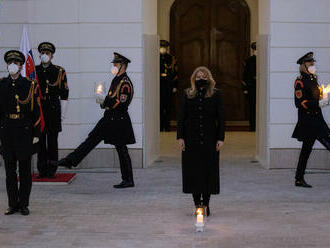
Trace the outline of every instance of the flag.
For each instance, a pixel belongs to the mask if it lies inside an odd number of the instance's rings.
[[[30,79],[36,81],[37,85],[38,102],[39,102],[41,118],[41,130],[42,132],[45,126],[45,122],[42,109],[41,107],[40,100],[42,97],[41,89],[40,88],[38,79],[35,66],[32,49],[31,49],[28,37],[28,34],[26,26],[24,24],[23,28],[21,41],[20,46],[20,50],[25,56],[26,60],[24,65],[23,66],[21,73],[22,76]]]

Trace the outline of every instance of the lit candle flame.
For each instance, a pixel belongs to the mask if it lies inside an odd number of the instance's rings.
[[[319,86],[320,91],[321,93],[321,97],[324,99],[328,98],[328,96],[330,92],[330,84],[329,84],[326,86],[323,84]]]

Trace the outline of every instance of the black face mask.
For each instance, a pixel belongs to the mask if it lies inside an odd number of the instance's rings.
[[[199,88],[205,87],[208,86],[208,81],[203,79],[198,79],[200,80],[196,80],[195,83],[196,87]]]

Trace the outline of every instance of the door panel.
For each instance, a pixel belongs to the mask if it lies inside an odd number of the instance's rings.
[[[221,89],[223,93],[227,121],[242,121],[247,120],[246,101],[242,92],[241,83],[243,68],[243,61],[248,56],[249,50],[249,44],[250,22],[249,9],[244,0],[176,0],[172,8],[171,15],[171,51],[178,59],[179,95],[182,95],[182,90],[190,86],[190,77],[194,69],[199,66],[204,65],[210,68],[217,83],[216,87]],[[175,106],[177,110],[181,99],[176,99]]]

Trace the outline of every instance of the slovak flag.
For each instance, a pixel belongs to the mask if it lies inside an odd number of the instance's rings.
[[[37,82],[37,86],[38,100],[40,108],[41,120],[41,131],[43,131],[45,126],[45,122],[42,109],[41,107],[40,100],[42,97],[41,89],[40,88],[38,79],[35,66],[32,49],[31,50],[28,35],[27,28],[24,24],[23,28],[21,41],[20,46],[20,51],[25,55],[26,61],[24,65],[23,66],[21,73],[22,76],[28,78]]]

